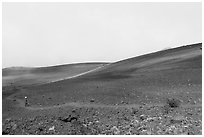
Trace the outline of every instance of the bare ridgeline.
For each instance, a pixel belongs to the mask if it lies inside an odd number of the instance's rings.
[[[191,134],[202,135],[202,43],[197,44],[189,45],[165,50],[112,63],[86,63],[36,68],[15,67],[3,69],[2,106],[2,134],[13,134],[17,135],[28,134],[71,134],[76,135],[97,134],[111,134],[115,135],[132,134],[138,135],[177,134]]]

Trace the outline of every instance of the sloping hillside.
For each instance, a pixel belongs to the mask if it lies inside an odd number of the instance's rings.
[[[154,71],[158,70],[159,71],[170,69],[185,69],[198,68],[202,68],[202,52],[200,48],[203,45],[199,44],[193,44],[195,45],[190,45],[166,50],[153,53],[137,57],[124,60],[114,63],[111,64],[101,70],[98,70],[98,72],[90,73],[83,77],[87,77],[104,78],[112,79],[110,78],[129,77],[130,77],[134,75],[140,73],[138,72]]]
[[[95,99],[97,103],[112,104],[118,104],[122,102],[133,103],[157,103],[165,101],[169,97],[174,97],[182,99],[184,103],[187,102],[188,98],[182,95],[192,94],[190,95],[197,100],[201,97],[202,85],[202,52],[200,48],[203,44],[193,44],[195,45],[190,45],[153,53],[125,60],[110,64],[98,70],[72,79],[64,80],[52,83],[29,88],[29,92],[26,91],[17,97],[22,98],[26,95],[30,97],[31,104],[35,105],[39,102],[43,105],[52,105],[75,101],[84,102],[88,102],[92,99]],[[51,97],[53,101],[46,100],[41,97],[43,93],[47,98]]]
[[[87,73],[78,74],[71,78],[56,81],[38,85],[19,86],[13,85],[10,90],[3,86],[2,99],[2,134],[83,134],[103,134],[107,135],[111,134],[115,135],[120,134],[128,135],[132,134],[137,135],[151,134],[155,135],[180,134],[184,135],[202,134],[202,53],[201,48],[202,44],[190,45],[158,52],[124,60],[117,62],[100,66],[100,68],[92,70]],[[50,75],[49,80],[53,78],[54,74],[60,75],[71,74],[80,71],[87,67],[80,64],[79,68],[74,65],[62,67],[58,66],[51,68],[32,69],[28,68],[21,68],[19,73],[19,68],[14,68],[4,71],[4,78],[10,75],[23,76],[28,73],[37,75],[41,79],[45,79],[45,76]],[[23,81],[19,81],[22,85],[28,78]],[[25,95],[28,98],[25,100]]]
[[[16,67],[6,68],[2,70],[3,82],[3,86],[6,86],[11,84],[12,83],[14,85],[26,85],[41,84],[53,81],[60,79],[64,79],[68,77],[73,77],[71,76],[77,75],[84,72],[89,71],[98,67],[100,67],[106,64],[107,63],[81,63],[77,64],[72,64],[56,66],[44,67],[33,68],[21,67]]]

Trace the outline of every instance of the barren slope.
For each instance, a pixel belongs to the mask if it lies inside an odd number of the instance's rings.
[[[44,67],[34,68],[18,67],[6,68],[2,70],[2,74],[3,78],[2,82],[3,86],[7,86],[11,84],[11,83],[16,86],[29,85],[37,84],[41,84],[49,82],[63,79],[77,75],[91,70],[102,66],[106,64],[107,63],[81,63],[77,64],[72,64],[56,66]]]
[[[53,82],[39,85],[30,85],[26,87],[21,87],[13,85],[11,89],[3,88],[2,111],[2,134],[69,134],[96,134],[138,135],[142,134],[149,135],[186,134],[184,135],[202,134],[202,52],[200,48],[203,44],[192,45],[171,49],[150,54],[129,59],[106,65],[100,68],[78,74],[68,79]],[[35,72],[43,75],[63,71],[56,69],[48,71],[46,67],[44,71]],[[24,96],[28,96],[29,106],[25,107]],[[173,100],[171,104],[167,102],[167,99]],[[30,68],[24,68],[26,72]]]
[[[30,99],[30,103],[34,106],[38,105],[49,106],[71,102],[88,102],[92,99],[95,99],[95,103],[112,104],[128,103],[130,104],[134,103],[138,104],[145,103],[161,103],[169,97],[175,97],[180,99],[186,104],[188,100],[188,96],[190,96],[199,103],[201,103],[202,79],[201,73],[202,69],[202,51],[200,50],[201,44],[195,44],[193,45],[185,46],[173,49],[162,51],[121,61],[108,65],[96,71],[71,79],[59,81],[54,83],[46,84],[29,88],[29,92],[26,90],[15,97],[22,99],[26,94]]]

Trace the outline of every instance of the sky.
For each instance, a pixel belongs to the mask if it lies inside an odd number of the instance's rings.
[[[27,67],[35,67],[87,62],[113,62],[153,52],[167,48],[180,46],[202,42],[202,3],[125,3],[42,3],[10,3],[2,3],[2,67],[22,66]]]

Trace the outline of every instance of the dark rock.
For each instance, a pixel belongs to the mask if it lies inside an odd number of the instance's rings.
[[[95,102],[95,100],[93,99],[91,99],[90,102]]]
[[[71,122],[79,120],[78,119],[78,117],[76,116],[69,115],[69,116],[64,118],[60,117],[58,119],[64,122]]]
[[[140,115],[140,120],[143,120],[141,121],[145,120],[146,116],[144,115]]]
[[[172,124],[179,124],[183,122],[183,120],[179,120],[171,119],[170,122]]]
[[[3,132],[2,130],[2,135],[8,135],[10,133],[8,131],[4,130]]]
[[[43,128],[42,127],[38,127],[39,132],[40,131],[43,131]]]
[[[76,109],[72,109],[72,112],[75,113],[76,111]]]

